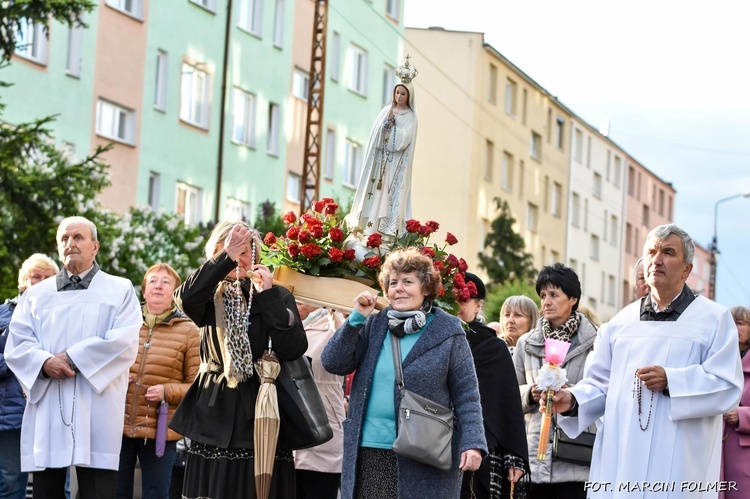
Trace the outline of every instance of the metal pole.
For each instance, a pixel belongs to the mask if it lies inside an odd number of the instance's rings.
[[[718,208],[721,203],[740,197],[750,197],[750,192],[746,192],[730,196],[719,200],[715,203],[714,212],[714,228],[712,241],[710,251],[710,277],[708,298],[715,301],[716,287],[717,262],[719,253],[717,245]]]

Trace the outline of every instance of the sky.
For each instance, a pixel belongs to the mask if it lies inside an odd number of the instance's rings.
[[[404,24],[408,27],[440,26],[446,29],[484,32],[486,41],[594,128],[609,121],[609,137],[632,157],[675,188],[675,223],[687,231],[699,245],[709,249],[714,232],[714,213],[718,200],[750,191],[750,31],[745,24],[750,17],[750,2],[717,0],[711,2],[688,0],[631,0],[625,1],[595,0],[460,0],[405,0]],[[727,307],[750,304],[750,236],[750,197],[740,197],[718,203],[716,231],[719,253],[716,301]]]

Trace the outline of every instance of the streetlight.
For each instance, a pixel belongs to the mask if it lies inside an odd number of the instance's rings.
[[[719,200],[715,203],[714,214],[714,232],[711,246],[710,263],[710,274],[709,291],[708,296],[710,300],[715,300],[716,284],[717,262],[718,251],[717,244],[717,230],[718,208],[721,203],[740,197],[750,197],[750,191],[734,195]]]

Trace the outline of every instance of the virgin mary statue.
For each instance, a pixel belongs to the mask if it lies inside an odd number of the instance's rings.
[[[374,122],[365,154],[361,174],[350,213],[344,218],[350,229],[359,228],[365,236],[379,231],[386,240],[394,240],[405,231],[405,221],[411,218],[411,181],[413,160],[418,121],[415,103],[414,89],[411,81],[419,72],[409,64],[409,57],[407,54],[405,64],[394,71],[400,80],[393,86],[392,99],[380,112]]]

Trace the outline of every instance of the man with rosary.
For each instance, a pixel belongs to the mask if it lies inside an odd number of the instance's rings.
[[[6,362],[21,383],[27,400],[21,431],[21,466],[23,471],[34,472],[34,498],[63,499],[67,467],[75,465],[81,499],[114,498],[122,432],[122,423],[129,368],[135,360],[142,317],[132,284],[125,279],[112,276],[100,270],[95,260],[99,247],[95,224],[82,217],[70,217],[61,221],[57,233],[58,252],[64,267],[55,279],[48,279],[29,289],[21,296],[9,327],[10,334],[6,347]]]
[[[626,307],[599,330],[587,377],[571,388],[559,391],[553,398],[553,411],[561,414],[558,420],[560,427],[570,436],[575,436],[603,415],[603,428],[597,435],[587,490],[592,498],[652,497],[669,498],[714,498],[730,484],[720,483],[722,414],[737,406],[743,385],[743,377],[737,343],[737,331],[731,315],[727,309],[703,297],[695,297],[685,283],[691,271],[695,247],[689,235],[677,226],[670,224],[657,227],[648,234],[644,247],[643,266],[651,293]]]

